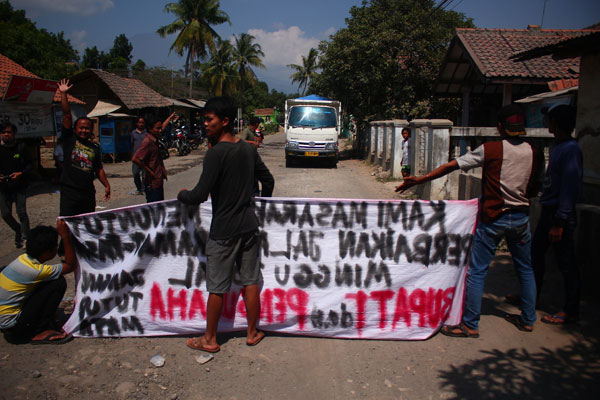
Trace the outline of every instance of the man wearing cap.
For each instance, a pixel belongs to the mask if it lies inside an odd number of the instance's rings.
[[[553,247],[557,265],[563,276],[565,292],[565,305],[563,311],[552,315],[547,315],[542,318],[542,322],[558,325],[577,321],[579,317],[579,300],[581,283],[577,264],[575,259],[574,234],[576,223],[576,214],[575,205],[581,191],[583,169],[582,164],[582,153],[576,141],[571,135],[575,126],[575,109],[568,105],[556,105],[542,111],[546,116],[546,120],[549,132],[555,136],[555,147],[551,153],[546,173],[540,202],[542,207],[541,214],[534,233],[532,244],[532,263],[535,275],[538,297],[541,291],[545,269],[545,254],[549,246]]]
[[[543,167],[543,159],[540,153],[521,138],[525,135],[525,115],[521,108],[515,105],[502,107],[498,114],[498,130],[503,140],[486,143],[456,159],[437,168],[422,177],[408,176],[395,190],[402,192],[411,187],[443,176],[459,168],[464,171],[477,167],[482,167],[482,195],[480,201],[480,212],[473,243],[468,273],[462,322],[455,326],[444,326],[441,331],[445,335],[455,337],[479,337],[479,324],[484,283],[490,264],[495,255],[496,248],[500,241],[505,238],[511,254],[520,285],[522,308],[521,316],[509,314],[504,317],[520,330],[526,332],[531,332],[536,319],[535,306],[536,289],[534,275],[531,265],[531,237],[528,214],[529,198],[536,195],[537,177]]]

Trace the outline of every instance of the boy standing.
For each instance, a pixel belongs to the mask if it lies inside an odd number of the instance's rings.
[[[206,273],[207,289],[209,293],[206,328],[204,336],[188,339],[187,344],[190,348],[214,353],[220,350],[216,340],[217,328],[223,305],[223,297],[230,289],[235,266],[245,290],[244,295],[248,324],[246,345],[253,346],[257,344],[264,338],[264,332],[258,330],[257,325],[260,313],[260,284],[262,280],[258,259],[258,221],[255,214],[255,206],[252,196],[255,176],[262,184],[263,196],[270,197],[274,187],[274,179],[258,154],[255,147],[233,135],[233,126],[236,113],[236,109],[231,98],[217,97],[208,101],[205,106],[205,126],[208,137],[215,143],[207,152],[203,164],[203,170],[198,183],[192,191],[182,190],[178,196],[178,200],[186,204],[196,205],[202,203],[211,195],[213,216],[208,241],[206,245],[207,267]]]
[[[402,139],[403,137],[402,146],[401,174],[403,178],[410,176],[410,139],[411,133],[409,128],[403,128],[402,133]]]
[[[57,229],[49,226],[39,226],[31,230],[29,239],[26,244],[26,253],[20,256],[3,269],[0,275],[0,328],[9,342],[25,342],[31,340],[31,344],[57,344],[64,343],[72,339],[54,320],[54,316],[66,290],[66,281],[63,275],[72,272],[77,264],[74,250],[70,240],[69,230],[64,220],[58,220]],[[65,255],[63,264],[49,265],[44,263],[56,257],[59,234],[63,241]]]

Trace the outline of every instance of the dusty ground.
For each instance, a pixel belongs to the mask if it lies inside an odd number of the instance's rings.
[[[0,399],[104,399],[108,397],[118,399],[282,399],[345,399],[349,398],[386,399],[549,399],[560,398],[599,399],[600,357],[598,304],[592,295],[585,299],[582,323],[564,328],[537,323],[534,333],[521,333],[501,318],[505,312],[518,312],[515,308],[502,302],[503,295],[514,291],[517,286],[509,255],[500,252],[490,269],[483,305],[480,339],[454,339],[439,335],[425,341],[377,341],[328,339],[277,335],[271,334],[257,347],[246,347],[244,334],[221,335],[219,339],[222,349],[211,362],[201,365],[194,358],[200,354],[186,348],[184,337],[170,337],[121,339],[78,339],[61,346],[10,345],[0,337],[0,375],[3,382]],[[358,160],[342,160],[336,170],[307,164],[285,169],[284,165],[281,134],[267,138],[260,153],[277,180],[274,196],[307,197],[393,198],[395,182],[376,181],[376,169]],[[173,198],[181,187],[193,187],[198,179],[203,150],[184,157],[173,156],[166,161],[171,177],[165,186],[167,198]],[[99,200],[98,206],[111,208],[144,202],[144,197],[130,195],[133,185],[129,163],[105,164],[113,191],[113,198],[107,204]],[[39,183],[33,186],[28,205],[32,225],[53,223],[58,213],[58,197],[52,184]],[[550,277],[538,316],[557,309],[561,302],[560,280],[555,274]],[[12,231],[0,223],[0,262],[6,264],[22,252],[14,249]],[[70,276],[64,307],[67,313],[72,304],[73,282]],[[156,354],[162,355],[167,360],[162,368],[153,367],[149,360]]]

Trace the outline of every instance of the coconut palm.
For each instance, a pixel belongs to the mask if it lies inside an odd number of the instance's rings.
[[[211,58],[207,63],[202,66],[204,76],[208,81],[212,95],[217,96],[227,95],[230,96],[235,93],[240,78],[237,74],[234,53],[234,48],[230,41],[217,40],[217,44],[216,49]]]
[[[208,53],[207,49],[212,52],[215,51],[215,39],[219,39],[220,37],[211,25],[218,25],[226,22],[231,23],[227,14],[219,8],[220,6],[219,0],[179,0],[179,2],[166,4],[164,11],[176,15],[176,20],[169,24],[158,28],[157,33],[162,37],[171,34],[178,33],[178,34],[169,51],[175,50],[182,57],[187,50],[185,66],[185,74],[190,73],[190,98],[192,94],[192,82],[194,63],[196,59],[206,57]]]
[[[235,67],[239,76],[241,93],[243,93],[245,87],[252,86],[256,83],[257,79],[256,75],[252,68],[252,67],[265,68],[265,67],[261,59],[264,55],[260,45],[256,43],[251,43],[254,41],[255,37],[247,33],[243,33],[238,37],[234,34],[234,49]]]
[[[302,56],[302,61],[303,65],[292,64],[286,65],[296,71],[289,77],[292,79],[292,83],[298,82],[299,88],[303,86],[302,96],[304,95],[310,81],[311,81],[315,78],[317,74],[318,62],[317,58],[318,54],[316,48],[311,48],[307,56]]]

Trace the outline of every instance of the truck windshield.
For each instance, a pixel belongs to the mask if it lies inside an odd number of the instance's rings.
[[[310,106],[295,106],[291,108],[288,124],[294,127],[300,127],[323,128],[336,127],[337,121],[335,109],[330,107]]]

